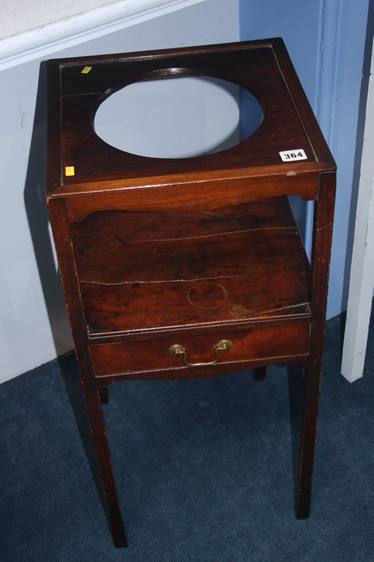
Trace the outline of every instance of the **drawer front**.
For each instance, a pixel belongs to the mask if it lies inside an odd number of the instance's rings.
[[[223,328],[196,333],[186,332],[151,336],[113,343],[96,343],[90,345],[94,374],[98,377],[121,374],[130,376],[135,374],[173,371],[188,376],[195,376],[197,371],[213,370],[218,371],[225,365],[240,366],[252,361],[275,363],[287,359],[307,356],[309,351],[309,323],[306,319],[286,324],[271,324],[243,329]]]

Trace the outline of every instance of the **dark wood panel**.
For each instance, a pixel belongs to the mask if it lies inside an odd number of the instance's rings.
[[[118,236],[126,242],[168,240],[175,240],[197,236],[228,233],[260,228],[274,228],[295,227],[295,223],[286,197],[278,197],[273,199],[247,204],[218,208],[214,210],[193,210],[183,209],[178,212],[162,211],[157,212],[153,210],[140,212],[135,211],[111,212],[107,209],[104,213],[99,211],[77,224],[73,224],[71,228],[74,242],[81,247],[100,244],[102,237],[106,240]]]
[[[308,302],[308,266],[306,257],[286,197],[260,203],[222,210],[215,213],[189,212],[179,213],[99,213],[72,227],[74,248],[86,319],[92,333],[160,328],[171,326],[240,321],[261,316],[271,316]]]
[[[282,277],[287,277],[291,271],[299,271],[301,266],[305,270],[302,252],[293,253],[298,247],[298,233],[293,230],[268,229],[193,237],[189,239],[144,241],[128,241],[119,234],[117,239],[103,239],[96,245],[76,250],[79,278],[82,283],[109,284],[138,284],[197,281],[235,278],[240,276],[263,277],[263,284],[272,284],[278,281],[279,273],[283,271]]]
[[[130,378],[137,374],[158,371],[158,379],[168,375],[180,373],[183,378],[189,377],[202,376],[204,371],[208,370],[204,375],[227,372],[227,364],[232,370],[242,369],[250,362],[254,360],[264,363],[283,362],[285,357],[303,357],[308,355],[310,326],[308,319],[302,321],[283,323],[265,323],[261,326],[241,330],[226,328],[218,330],[206,331],[194,335],[178,333],[178,335],[154,336],[133,341],[130,339],[124,342],[99,344],[91,344],[90,349],[94,372],[97,377],[116,374],[127,374]],[[180,344],[186,347],[189,362],[208,362],[215,358],[213,346],[222,339],[228,339],[232,341],[232,348],[219,354],[219,363],[213,367],[189,367],[185,366],[182,359],[173,355],[170,351],[170,347],[174,344]]]
[[[192,283],[174,283],[170,285],[160,283],[144,285],[136,284],[130,287],[119,286],[82,285],[82,294],[87,322],[92,333],[120,332],[131,330],[143,330],[184,325],[197,326],[205,324],[248,320],[257,317],[277,317],[282,310],[292,312],[292,308],[299,304],[305,294],[304,284],[292,281],[282,274],[271,277],[278,288],[269,289],[265,281],[255,284],[255,277],[245,276],[238,279],[217,280]],[[271,274],[270,268],[262,273]]]
[[[303,253],[294,221],[285,197],[251,205],[243,205],[238,207],[218,209],[214,212],[205,211],[163,212],[103,212],[90,216],[85,222],[72,226],[72,234],[79,278],[81,282],[118,283],[193,280],[220,277],[246,275],[249,269],[254,270],[267,265],[276,271],[291,260],[305,268]],[[297,255],[293,256],[291,251],[298,247]],[[262,258],[259,264],[258,255]]]
[[[299,175],[295,170],[280,175],[272,176],[256,176],[251,178],[221,177],[212,174],[208,181],[192,177],[185,177],[176,184],[164,184],[166,178],[153,178],[154,183],[160,182],[162,184],[152,187],[148,186],[144,189],[134,181],[130,186],[124,188],[124,182],[108,185],[105,192],[100,191],[103,187],[96,184],[89,184],[79,187],[75,185],[69,187],[77,192],[75,197],[70,196],[66,198],[69,217],[70,221],[77,222],[84,220],[88,215],[101,210],[147,210],[160,211],[171,210],[178,211],[186,209],[212,210],[226,206],[234,206],[245,203],[259,201],[281,195],[297,195],[307,200],[316,199],[318,186],[318,174],[312,172]]]
[[[205,46],[196,46],[162,50],[125,53],[112,56],[96,56],[65,59],[58,70],[63,85],[62,96],[70,96],[85,95],[95,92],[104,94],[109,89],[113,91],[134,80],[139,81],[145,76],[158,78],[160,71],[172,68],[174,75],[179,75],[186,71],[193,72],[196,68],[197,72],[206,71],[209,67],[209,72],[229,70],[236,66],[243,66],[252,71],[261,71],[264,64],[269,61],[274,62],[272,55],[273,44],[272,40],[259,42],[242,42]],[[90,65],[96,71],[81,75],[82,66]],[[255,58],[250,54],[253,50],[257,51]]]

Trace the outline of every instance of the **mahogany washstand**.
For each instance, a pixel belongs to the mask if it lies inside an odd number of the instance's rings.
[[[296,512],[301,519],[309,516],[321,371],[335,188],[335,164],[315,119],[281,38],[269,40],[147,52],[54,60],[48,61],[48,134],[47,199],[64,291],[101,480],[115,546],[126,546],[126,542],[102,411],[108,386],[117,381],[129,379],[180,379],[212,376],[255,368],[259,379],[264,377],[266,364],[296,364],[305,368],[305,400]],[[219,153],[179,159],[148,158],[124,152],[105,143],[95,133],[92,120],[100,104],[115,91],[139,81],[182,76],[203,76],[224,79],[248,89],[258,98],[264,110],[264,121],[254,134],[241,143]],[[286,196],[293,195],[315,202],[312,258],[310,266]],[[283,162],[280,152],[291,151]]]

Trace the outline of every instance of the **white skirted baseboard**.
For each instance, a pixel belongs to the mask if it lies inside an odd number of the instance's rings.
[[[192,5],[205,2],[205,0],[123,0],[92,9],[88,11],[59,20],[0,40],[0,71],[37,58],[46,57],[57,51],[146,21],[151,19],[165,15]],[[18,7],[14,1],[15,18]]]

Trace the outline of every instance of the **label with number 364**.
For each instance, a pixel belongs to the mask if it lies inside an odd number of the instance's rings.
[[[302,149],[293,149],[295,150],[282,151],[278,152],[283,162],[289,162],[308,159],[307,158],[307,157],[304,150]]]

